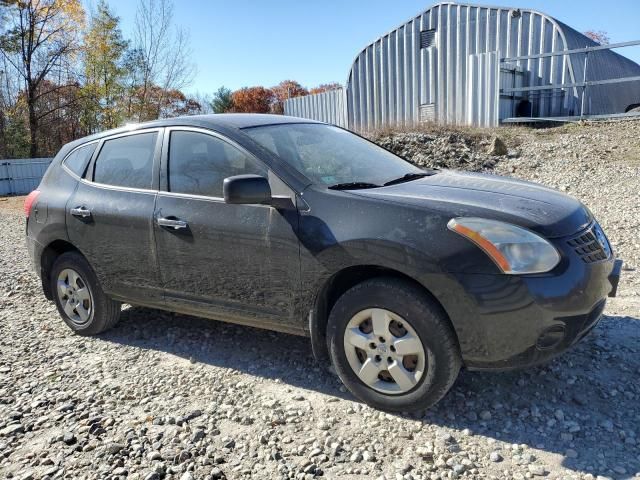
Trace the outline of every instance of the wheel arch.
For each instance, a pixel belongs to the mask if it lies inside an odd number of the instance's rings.
[[[640,102],[636,103],[633,103],[629,105],[625,108],[625,113],[628,113],[635,109],[640,109]]]
[[[53,241],[46,246],[43,250],[40,261],[42,287],[46,298],[49,300],[53,300],[53,293],[51,290],[50,274],[54,263],[57,258],[64,253],[71,252],[76,252],[82,255],[79,249],[69,242],[65,240],[58,239]]]
[[[323,365],[329,365],[329,357],[326,333],[327,323],[330,311],[340,296],[348,290],[361,282],[375,278],[386,277],[402,280],[418,289],[425,295],[439,308],[449,324],[459,348],[460,343],[454,326],[447,312],[442,304],[429,289],[413,277],[397,270],[376,265],[358,265],[344,268],[327,279],[317,294],[312,308],[309,313],[309,329],[313,354],[316,360]]]

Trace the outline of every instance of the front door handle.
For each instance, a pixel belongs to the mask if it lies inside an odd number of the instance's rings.
[[[71,215],[75,216],[76,217],[87,218],[91,216],[91,211],[87,209],[83,206],[79,206],[81,207],[76,207],[71,209],[70,211]]]
[[[185,229],[188,227],[188,223],[185,221],[173,218],[161,217],[157,219],[157,224],[162,227],[175,229],[173,230]]]

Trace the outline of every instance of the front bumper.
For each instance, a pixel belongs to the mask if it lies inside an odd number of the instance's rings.
[[[484,369],[503,370],[527,367],[546,362],[574,345],[587,335],[597,325],[605,306],[607,296],[615,296],[620,276],[622,261],[614,258],[589,264],[573,257],[571,249],[567,248],[562,253],[563,260],[553,273],[527,276],[468,274],[453,274],[448,284],[450,303],[443,305],[449,314],[459,340],[463,360],[467,368],[474,370]]]

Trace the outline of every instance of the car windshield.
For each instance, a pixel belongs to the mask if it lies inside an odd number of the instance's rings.
[[[401,158],[366,140],[343,129],[323,124],[294,123],[247,128],[243,130],[256,142],[287,162],[313,182],[331,187],[349,189],[378,187],[390,182],[409,181],[429,173],[414,166]]]

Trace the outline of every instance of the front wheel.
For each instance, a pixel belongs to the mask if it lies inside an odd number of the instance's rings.
[[[359,399],[377,408],[390,411],[413,411],[427,408],[438,402],[449,390],[457,377],[461,363],[458,345],[454,334],[442,309],[420,289],[408,282],[393,278],[377,278],[359,284],[344,293],[337,301],[330,314],[328,324],[328,337],[330,354],[335,368],[344,385]]]
[[[82,335],[92,335],[100,333],[114,326],[119,320],[121,304],[108,297],[103,291],[92,269],[83,256],[75,252],[66,252],[59,256],[54,263],[50,274],[51,288],[58,311],[67,325],[76,333]]]

